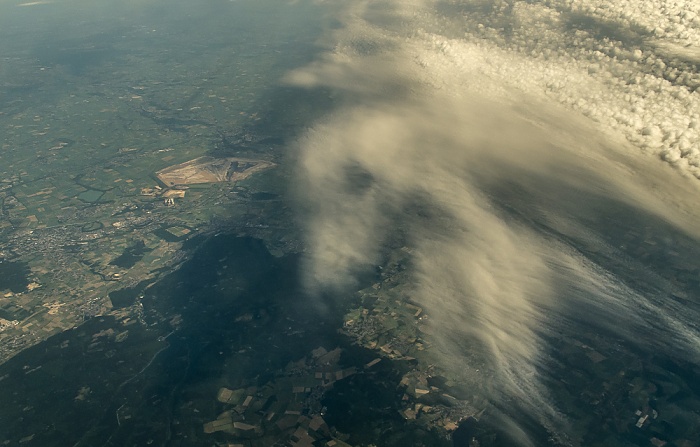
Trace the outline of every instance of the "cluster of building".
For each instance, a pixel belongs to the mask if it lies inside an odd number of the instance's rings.
[[[12,185],[21,183],[19,178],[11,178],[3,185],[0,198],[4,205],[0,214],[0,231],[15,221],[23,224],[12,228],[4,245],[7,255],[27,263],[32,270],[32,278],[24,292],[0,295],[0,310],[7,323],[0,324],[0,363],[22,350],[56,333],[70,328],[90,317],[115,311],[108,295],[112,291],[129,287],[153,276],[153,272],[182,262],[181,243],[202,221],[195,209],[201,204],[193,201],[185,204],[176,215],[166,208],[175,205],[175,199],[184,199],[188,186],[170,187],[155,186],[138,189],[129,184],[133,194],[119,203],[98,200],[88,205],[77,206],[75,196],[85,188],[77,185],[70,191],[60,191],[54,187],[36,192],[25,185],[13,189]],[[113,264],[116,255],[127,249],[134,240],[144,241],[148,252],[133,268],[124,269]],[[252,162],[238,166],[237,173],[246,177],[265,168],[273,167],[270,162]],[[61,307],[49,313],[45,304],[60,296]],[[203,175],[208,172],[209,164],[195,166]],[[23,201],[37,202],[36,211],[23,205]],[[60,193],[60,201],[49,199]],[[214,188],[210,191],[214,195],[219,194]],[[156,206],[160,200],[166,206]],[[39,289],[39,283],[48,285]]]
[[[0,318],[0,332],[8,328],[17,326],[20,322],[17,320],[7,320],[3,318]]]

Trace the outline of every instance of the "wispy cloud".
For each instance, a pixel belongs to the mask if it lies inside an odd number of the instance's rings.
[[[287,82],[302,88],[330,88],[337,99],[337,111],[311,127],[299,142],[298,187],[306,209],[305,221],[309,250],[304,273],[310,290],[351,285],[358,273],[379,261],[385,240],[393,231],[405,234],[414,254],[412,278],[415,296],[432,319],[439,363],[455,371],[466,368],[465,340],[473,352],[482,352],[492,386],[488,396],[497,407],[513,399],[523,402],[531,414],[554,433],[566,426],[541,379],[548,367],[543,337],[579,318],[631,339],[649,327],[664,337],[650,337],[643,342],[665,346],[674,345],[698,361],[698,332],[691,318],[631,289],[620,279],[573,248],[571,240],[604,247],[606,239],[598,219],[614,208],[625,207],[656,218],[697,241],[696,214],[688,200],[698,187],[664,167],[657,159],[639,155],[616,129],[592,123],[531,86],[540,81],[514,79],[512,66],[546,71],[545,63],[469,38],[447,38],[434,32],[437,18],[420,3],[390,4],[397,21],[377,19],[371,3],[356,2],[339,16],[344,26],[330,30],[324,45],[329,49],[315,62],[288,75]],[[429,211],[430,219],[411,211],[416,203]],[[572,73],[571,69],[555,68],[551,73]]]

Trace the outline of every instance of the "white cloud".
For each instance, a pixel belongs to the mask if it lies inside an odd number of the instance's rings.
[[[700,345],[692,317],[661,305],[656,297],[639,295],[610,273],[585,258],[562,241],[567,238],[606,246],[598,218],[614,207],[628,207],[655,218],[698,240],[700,233],[694,202],[699,185],[673,173],[654,154],[700,177],[697,143],[699,98],[687,88],[698,76],[693,71],[680,81],[666,80],[670,72],[658,45],[660,34],[654,30],[654,46],[643,39],[620,43],[599,34],[613,33],[607,26],[623,24],[641,34],[648,20],[603,4],[553,1],[538,3],[431,3],[390,2],[393,20],[378,20],[374,2],[355,2],[340,16],[344,26],[330,30],[324,44],[329,50],[315,62],[288,75],[287,82],[305,88],[331,88],[339,108],[300,139],[299,190],[307,205],[308,258],[305,271],[310,289],[351,284],[357,272],[377,262],[388,234],[395,230],[407,234],[415,256],[414,293],[434,322],[437,361],[458,375],[464,369],[463,340],[473,340],[493,375],[488,397],[497,405],[507,399],[527,396],[528,410],[554,433],[566,426],[539,377],[547,362],[542,337],[571,316],[572,308],[602,317],[596,323],[631,339],[647,327],[662,336],[644,342],[669,348],[673,345],[697,361]],[[676,29],[694,18],[672,19],[693,9],[664,9],[675,38],[695,39],[693,32]],[[406,210],[416,201],[434,212],[429,221]],[[572,25],[572,13],[598,20]]]
[[[465,13],[457,20],[468,33],[458,38],[434,36],[444,48],[478,45],[486,50],[494,72],[505,74],[506,82],[528,92],[543,92],[559,102],[625,135],[628,140],[645,152],[655,154],[688,172],[700,178],[700,123],[700,74],[697,69],[700,46],[700,3],[688,1],[633,1],[613,2],[590,0],[515,3],[511,9],[495,9],[486,14]],[[660,130],[651,134],[643,130],[651,128]],[[497,27],[507,25],[508,33]],[[459,55],[461,48],[452,48]]]

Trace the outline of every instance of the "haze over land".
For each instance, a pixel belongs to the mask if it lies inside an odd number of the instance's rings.
[[[0,3],[0,401],[0,444],[29,446],[156,445],[278,445],[511,447],[515,446],[690,447],[700,438],[700,230],[697,204],[700,190],[700,5],[697,1],[499,0],[201,0],[44,0]]]
[[[299,181],[310,248],[306,265],[306,283],[311,291],[352,285],[359,273],[380,261],[385,245],[399,233],[413,253],[413,300],[423,305],[433,324],[437,363],[471,379],[471,386],[485,388],[497,409],[520,408],[562,441],[579,443],[548,391],[554,361],[547,341],[581,325],[624,340],[641,349],[666,352],[697,365],[700,360],[700,334],[695,306],[671,300],[668,295],[678,288],[664,269],[698,252],[699,115],[700,4],[692,2],[636,2],[614,3],[585,1],[511,2],[357,2],[339,7],[339,27],[329,30],[321,45],[328,49],[314,63],[288,74],[287,83],[309,89],[329,88],[338,106],[332,115],[312,125],[300,142]],[[666,244],[654,260],[631,258],[620,238],[626,231],[646,231]],[[527,446],[529,437],[513,422],[512,432]]]

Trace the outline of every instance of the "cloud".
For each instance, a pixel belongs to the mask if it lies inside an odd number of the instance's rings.
[[[626,50],[630,60],[588,54],[584,44],[560,50],[551,43],[557,35],[570,36],[558,12],[542,4],[518,4],[513,8],[475,8],[471,16],[484,22],[466,27],[467,33],[455,38],[453,26],[461,23],[435,13],[434,3],[392,3],[391,15],[398,20],[379,20],[371,2],[356,2],[338,16],[344,25],[330,30],[323,44],[328,50],[314,63],[288,74],[285,82],[302,88],[330,88],[337,102],[336,111],[311,127],[298,143],[299,159],[297,185],[303,205],[308,245],[305,273],[311,291],[349,286],[360,272],[378,263],[392,233],[401,233],[413,250],[412,298],[421,303],[433,322],[436,362],[483,391],[494,406],[503,409],[514,399],[553,434],[565,435],[566,425],[544,383],[550,355],[543,348],[545,337],[583,320],[588,324],[652,346],[676,350],[698,362],[700,344],[693,316],[662,302],[660,297],[633,289],[624,278],[583,254],[577,247],[586,244],[619,259],[620,251],[611,246],[602,219],[620,208],[663,223],[696,243],[700,235],[692,202],[699,186],[665,168],[658,160],[644,153],[653,138],[659,141],[658,153],[669,153],[666,136],[676,126],[692,128],[683,115],[696,100],[677,93],[686,87],[669,83],[658,90],[661,99],[646,103],[636,88],[616,81],[634,70],[640,77],[656,77],[634,66],[635,51]],[[540,52],[526,53],[531,23],[550,46]],[[646,109],[665,106],[676,124],[655,124]],[[649,291],[671,287],[665,279],[649,276]],[[636,102],[639,108],[629,120],[622,115],[629,102]],[[511,29],[509,43],[501,31],[488,30],[485,23]],[[467,373],[469,362],[485,365],[481,375]],[[647,126],[658,126],[659,132],[643,132]],[[690,154],[685,158],[689,172],[693,172]],[[607,22],[619,20],[616,15],[605,15]],[[639,337],[640,333],[651,330],[655,336]]]
[[[528,92],[541,92],[568,108],[580,112],[623,135],[643,152],[656,155],[683,171],[700,178],[700,129],[700,97],[697,93],[700,83],[697,61],[700,37],[697,25],[700,12],[697,2],[677,2],[672,5],[660,0],[645,2],[634,1],[618,2],[614,5],[596,0],[545,2],[514,2],[512,7],[474,9],[475,2],[455,3],[442,18],[454,27],[468,30],[465,34],[456,38],[446,33],[433,33],[438,46],[457,59],[465,49],[477,45],[487,50],[489,63],[483,68],[494,75],[503,75],[505,82]]]

